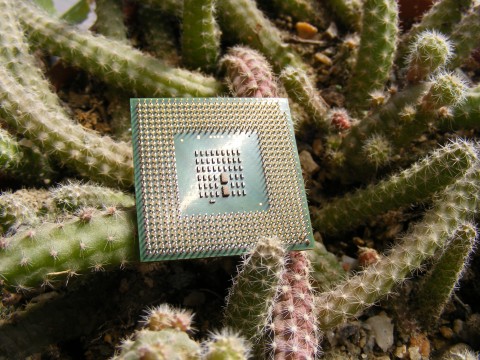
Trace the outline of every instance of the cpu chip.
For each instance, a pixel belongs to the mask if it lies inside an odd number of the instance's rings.
[[[140,251],[140,260],[151,261],[238,255],[249,251],[261,236],[278,236],[289,250],[303,250],[313,247],[313,238],[303,181],[287,99],[219,98],[166,98],[162,99],[131,99],[131,107],[137,210]]]

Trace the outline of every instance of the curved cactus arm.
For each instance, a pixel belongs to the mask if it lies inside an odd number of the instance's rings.
[[[28,31],[30,39],[45,47],[51,52],[97,76],[105,81],[146,96],[198,96],[210,97],[221,93],[221,86],[215,79],[185,70],[171,67],[159,60],[144,54],[121,42],[94,35],[87,31],[81,31],[58,20],[50,17],[31,3],[22,0],[16,3],[18,17]]]

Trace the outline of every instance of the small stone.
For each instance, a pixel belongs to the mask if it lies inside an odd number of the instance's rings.
[[[410,360],[422,360],[422,357],[417,346],[413,346],[408,348],[408,352]]]
[[[371,248],[365,247],[359,247],[358,254],[358,259],[359,265],[365,268],[376,263],[380,260],[380,256],[376,250]]]
[[[431,349],[430,342],[427,337],[424,333],[420,333],[418,334],[414,334],[410,339],[410,346],[414,347],[418,347],[419,351],[419,354],[425,358],[429,358]]]
[[[452,329],[446,326],[441,326],[439,329],[440,332],[442,336],[446,339],[451,339],[453,337],[454,333]]]
[[[394,354],[396,358],[403,359],[405,356],[407,352],[407,350],[406,345],[404,345],[396,347]]]
[[[328,38],[333,39],[337,38],[339,34],[338,29],[335,23],[336,22],[332,22],[328,25],[330,26],[326,29],[324,34],[328,37]]]
[[[320,168],[318,164],[313,160],[312,156],[308,151],[304,150],[299,154],[299,156],[302,168],[306,174],[310,176],[320,170]]]
[[[459,319],[455,319],[453,323],[453,330],[456,335],[459,335],[462,331],[464,327],[464,323],[463,321]]]
[[[306,39],[310,39],[318,33],[318,29],[314,26],[306,22],[298,22],[297,21],[296,26],[297,33],[300,38]]]
[[[333,62],[332,62],[331,58],[324,54],[319,52],[314,55],[314,59],[320,63],[325,65],[328,66],[332,66]]]
[[[321,156],[324,150],[323,144],[321,139],[315,139],[313,142],[312,146],[313,154],[319,157]]]
[[[378,346],[385,352],[392,346],[394,342],[394,338],[393,333],[394,327],[391,319],[387,316],[385,312],[381,312],[380,314],[369,318],[366,322],[372,327],[372,331],[375,337],[375,341]]]

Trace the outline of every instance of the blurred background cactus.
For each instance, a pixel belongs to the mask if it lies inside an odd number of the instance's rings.
[[[480,257],[476,248],[480,184],[478,131],[480,127],[480,5],[475,0],[147,0],[80,0],[59,11],[52,0],[0,0],[0,220],[0,359],[36,358],[55,359],[313,359],[473,359],[480,350]],[[313,251],[287,252],[275,234],[263,239],[242,259],[236,257],[143,264],[137,262],[129,97],[156,97],[289,97],[316,241]]]

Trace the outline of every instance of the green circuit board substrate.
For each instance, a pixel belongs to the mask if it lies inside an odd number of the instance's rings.
[[[140,254],[141,261],[152,261],[225,256],[242,254],[254,247],[260,236],[278,236],[290,250],[303,250],[313,247],[313,237],[303,181],[288,103],[286,99],[222,98],[173,98],[153,99],[131,99],[131,109]]]

